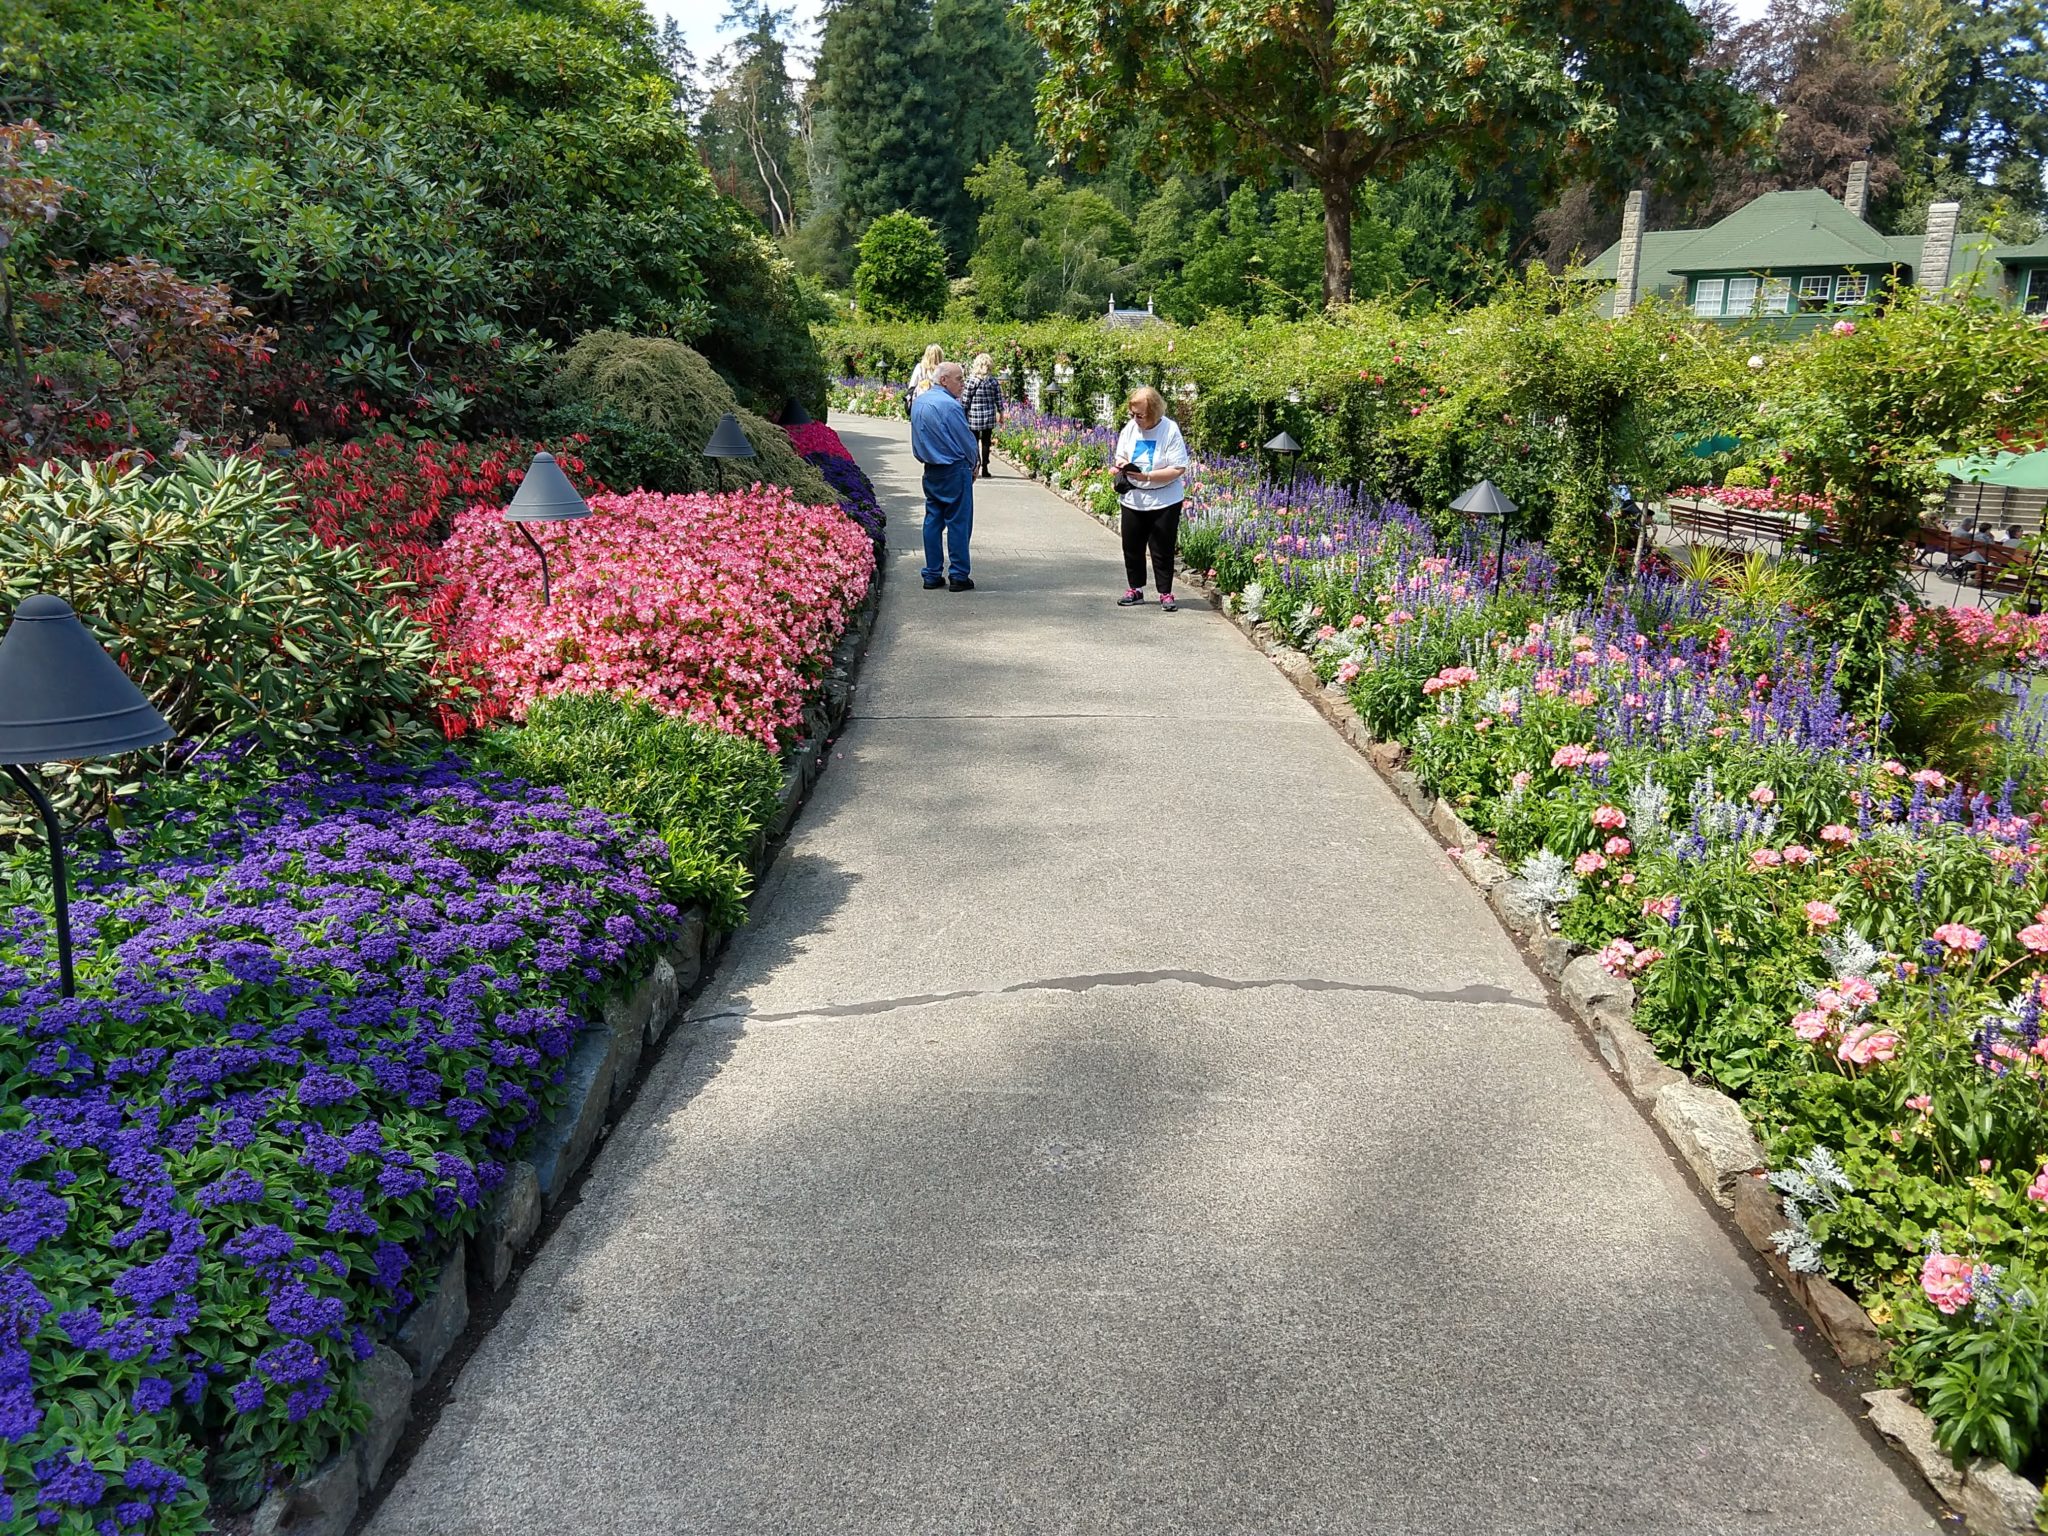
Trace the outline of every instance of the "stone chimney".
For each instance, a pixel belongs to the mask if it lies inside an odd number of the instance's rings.
[[[1860,220],[1867,220],[1869,201],[1869,176],[1870,166],[1868,160],[1858,160],[1849,169],[1846,188],[1843,199],[1844,205],[1850,214]]]
[[[1630,192],[1625,205],[1622,228],[1617,250],[1617,271],[1613,314],[1616,319],[1624,318],[1631,313],[1635,304],[1641,273],[1641,260],[1648,205],[1647,191],[1639,188]]]
[[[1953,201],[1930,204],[1920,261],[1915,274],[1916,284],[1927,292],[1937,294],[1946,288],[1952,275],[1961,204]]]

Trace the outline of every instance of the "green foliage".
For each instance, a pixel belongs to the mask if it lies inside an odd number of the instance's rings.
[[[967,180],[967,189],[982,206],[978,239],[969,268],[978,309],[996,320],[1031,321],[1058,314],[1078,318],[1102,313],[1127,267],[1136,240],[1131,225],[1101,192],[1086,187],[1068,188],[1050,175],[1033,185],[1015,153],[1006,147]]]
[[[363,393],[382,408],[452,416],[495,408],[500,369],[528,333],[559,340],[597,324],[707,337],[733,304],[766,317],[793,311],[798,296],[744,213],[716,194],[673,103],[645,14],[604,0],[573,0],[541,10],[514,0],[342,0],[316,7],[298,0],[202,1],[168,10],[136,0],[28,0],[22,30],[43,61],[29,106],[64,135],[56,173],[77,187],[75,214],[46,231],[39,250],[82,260],[147,255],[194,279],[219,281],[279,332],[302,399]],[[738,380],[756,365],[738,333],[706,341]]]
[[[436,695],[432,632],[391,602],[407,589],[353,545],[329,549],[318,540],[287,495],[282,476],[246,459],[208,460],[194,455],[157,479],[106,465],[49,465],[0,477],[0,604],[9,609],[28,594],[45,590],[64,597],[183,738],[217,744],[248,736],[270,750],[307,748],[349,734],[404,748],[438,739],[428,717]],[[118,784],[122,760],[46,770],[54,788],[80,812],[102,807]]]
[[[930,220],[901,210],[874,219],[861,239],[854,277],[855,296],[862,310],[880,319],[936,319],[943,313],[949,295],[944,247]]]
[[[812,504],[831,505],[836,499],[818,472],[795,454],[781,428],[741,408],[731,389],[702,356],[678,341],[601,330],[587,335],[565,353],[552,387],[559,413],[549,418],[552,430],[572,429],[592,433],[591,465],[607,483],[644,485],[648,488],[677,491],[729,488],[737,472],[704,457],[702,451],[727,411],[737,414],[758,455],[742,471],[747,479],[787,487]],[[618,479],[598,466],[616,461],[661,480]]]
[[[1147,0],[1108,9],[1092,0],[1025,0],[1021,12],[1052,60],[1038,95],[1042,124],[1061,150],[1100,164],[1119,125],[1140,111],[1156,114],[1164,126],[1159,144],[1184,163],[1259,177],[1290,169],[1317,187],[1329,225],[1323,297],[1333,304],[1351,295],[1353,195],[1368,180],[1397,180],[1411,166],[1449,160],[1469,179],[1485,169],[1513,165],[1529,184],[1554,185],[1560,166],[1573,159],[1616,181],[1645,171],[1682,178],[1705,147],[1747,126],[1747,102],[1718,76],[1692,67],[1705,35],[1680,0],[1624,6],[1583,6],[1548,0],[1493,5],[1476,0],[1346,0],[1330,6],[1277,9],[1261,0],[1231,0],[1190,12],[1176,0]]]
[[[716,927],[731,929],[742,923],[753,876],[746,861],[750,843],[775,812],[782,774],[774,754],[760,744],[694,722],[663,715],[641,700],[598,694],[571,694],[540,700],[530,709],[524,727],[494,730],[464,746],[479,763],[522,778],[562,787],[576,801],[627,817],[659,835],[668,847],[669,863],[656,874],[664,896],[679,905],[701,904]]]
[[[833,6],[826,17],[817,64],[817,108],[828,129],[836,216],[845,237],[858,237],[876,220],[903,209],[934,219],[956,205],[964,163],[946,134],[948,107],[939,53],[945,43],[931,32],[931,0],[859,0]]]
[[[1769,478],[1765,471],[1758,467],[1750,465],[1741,465],[1729,470],[1722,481],[1724,485],[1731,488],[1748,488],[1759,489],[1767,486]]]

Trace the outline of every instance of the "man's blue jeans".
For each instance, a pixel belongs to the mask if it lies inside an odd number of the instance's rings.
[[[943,575],[955,581],[966,579],[970,573],[969,548],[973,519],[974,461],[970,459],[958,463],[924,466],[923,485],[927,506],[923,529],[925,560],[922,574],[925,580],[934,580]]]

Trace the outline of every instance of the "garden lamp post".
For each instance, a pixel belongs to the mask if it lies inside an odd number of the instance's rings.
[[[513,524],[535,551],[540,560],[543,606],[551,606],[551,591],[548,559],[545,549],[524,525],[529,522],[558,522],[585,518],[591,510],[549,452],[536,453],[513,499],[503,513],[504,519]]]
[[[1301,445],[1286,432],[1281,431],[1263,445],[1266,450],[1282,458],[1288,469],[1288,488],[1291,493],[1295,480],[1295,464],[1298,456],[1302,451]]]
[[[1517,505],[1498,490],[1489,479],[1483,479],[1451,503],[1451,509],[1466,514],[1475,524],[1496,523],[1498,528],[1496,570],[1493,586],[1494,596],[1499,594],[1505,566],[1505,551],[1508,518],[1517,510]]]
[[[25,765],[109,756],[169,741],[173,733],[168,723],[93,637],[66,602],[52,595],[32,595],[20,601],[0,642],[0,766],[36,807],[44,826],[51,863],[61,991],[66,999],[75,995],[66,865],[59,822],[51,803]]]
[[[756,457],[756,450],[746,435],[736,415],[732,412],[725,412],[703,451],[704,455],[716,462],[731,459],[750,459]],[[719,471],[719,487],[723,488],[723,467]]]
[[[814,420],[807,411],[800,399],[792,395],[786,399],[780,423],[784,428],[812,424]]]

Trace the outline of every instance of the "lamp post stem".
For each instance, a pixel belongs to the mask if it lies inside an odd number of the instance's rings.
[[[513,524],[535,551],[540,560],[543,606],[551,606],[551,598],[548,557],[544,548],[534,537],[523,522]]]
[[[1506,531],[1506,520],[1504,516],[1500,520],[1500,529],[1493,594],[1496,598],[1500,593],[1505,563]]]
[[[43,822],[50,851],[54,896],[54,908],[62,996],[68,999],[75,995],[75,986],[68,900],[68,879],[60,827],[52,804],[30,775],[18,765],[9,764],[4,766],[8,775],[34,803]]]

